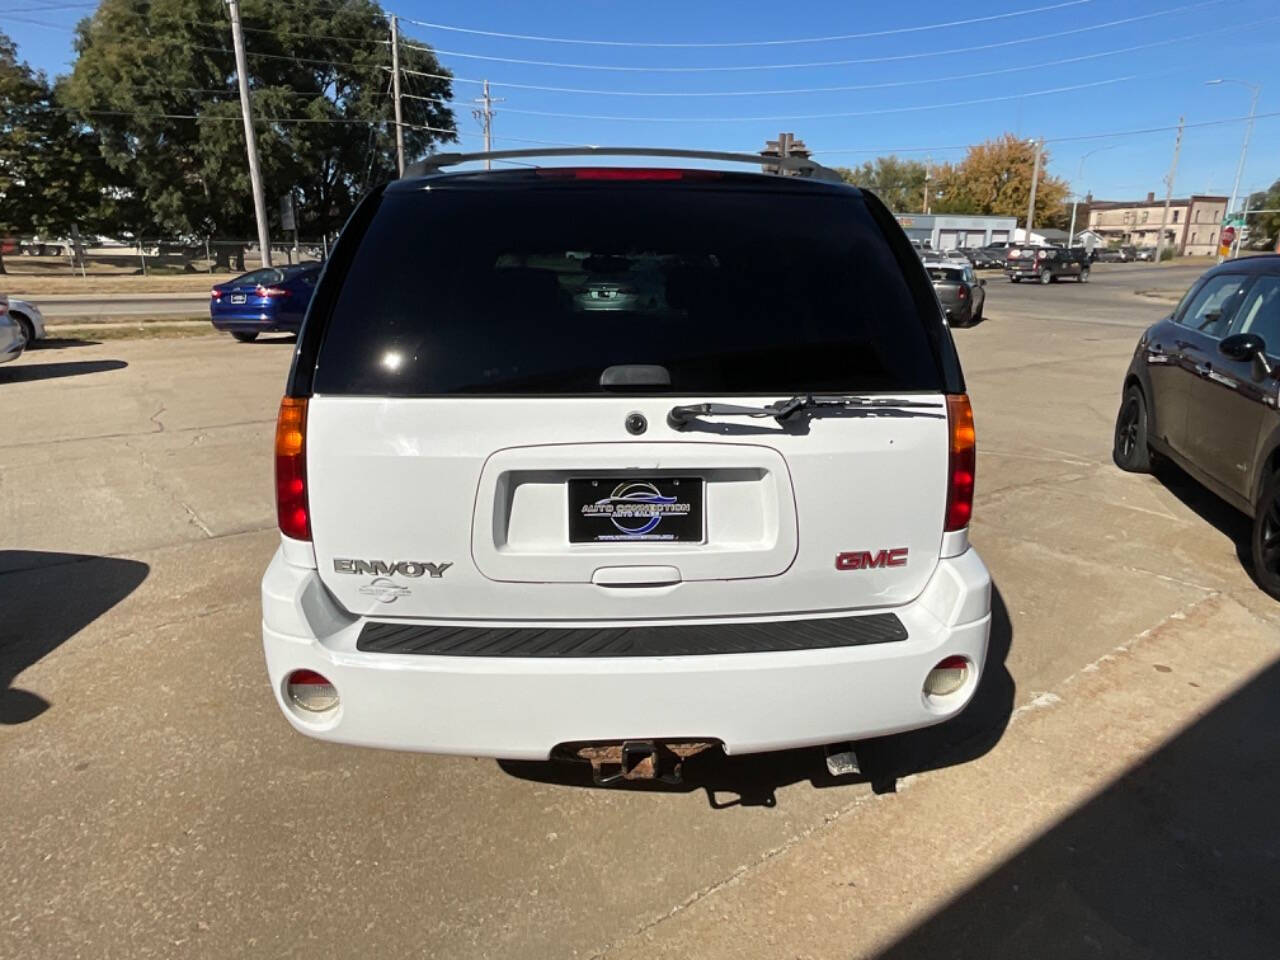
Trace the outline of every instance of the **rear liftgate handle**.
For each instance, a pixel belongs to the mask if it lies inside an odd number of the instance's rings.
[[[604,587],[646,587],[672,585],[682,582],[681,570],[673,566],[610,566],[596,569],[592,576],[592,584]]]

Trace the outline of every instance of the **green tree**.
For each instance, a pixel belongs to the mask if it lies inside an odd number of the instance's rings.
[[[865,162],[856,168],[836,168],[847,183],[870,189],[894,212],[907,212],[920,210],[923,204],[927,167],[921,162],[890,155]]]
[[[1034,145],[1007,133],[1000,137],[969,148],[965,158],[958,163],[945,165],[937,171],[939,198],[933,205],[937,212],[961,213],[1018,217],[1025,222],[1034,162]],[[1064,206],[1069,190],[1068,182],[1045,173],[1050,158],[1047,150],[1042,155],[1036,198],[1035,223],[1041,226],[1063,226]]]
[[[127,179],[126,195],[139,222],[130,227],[193,240],[200,237],[248,238],[256,232],[228,18],[220,0],[103,0],[96,12],[77,27],[77,60],[62,95],[96,131],[106,161]],[[388,18],[374,0],[348,0],[336,8],[332,0],[245,0],[242,10],[258,145],[271,225],[278,230],[280,202],[291,190],[297,191],[300,233],[313,235],[339,230],[359,196],[374,183],[395,175]],[[454,115],[443,102],[452,98],[450,78],[429,50],[402,47],[401,68],[433,77],[409,77],[411,91],[433,100],[411,100],[406,116],[406,150],[411,159],[427,152],[434,142],[453,139]]]
[[[61,238],[67,235],[73,222],[93,231],[98,226],[95,214],[101,207],[105,169],[92,134],[76,125],[65,109],[59,109],[46,77],[18,59],[16,47],[9,37],[0,32],[0,236],[10,237],[38,233]],[[0,249],[0,274],[5,272],[3,253]]]
[[[1262,238],[1268,241],[1267,247],[1274,249],[1275,244],[1280,235],[1280,213],[1265,213],[1247,217],[1246,223],[1249,233],[1250,244]],[[1255,192],[1248,197],[1246,210],[1273,210],[1280,209],[1280,180],[1276,180],[1266,191]]]

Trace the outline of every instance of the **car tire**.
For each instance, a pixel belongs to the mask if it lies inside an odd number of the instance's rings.
[[[1148,417],[1145,397],[1139,386],[1131,385],[1125,392],[1117,417],[1113,441],[1113,461],[1123,471],[1138,473],[1150,473],[1152,465],[1152,458],[1148,443]]]
[[[232,334],[237,341],[244,343],[252,342],[256,340],[259,334],[255,331],[247,332],[233,331]]]
[[[985,307],[985,302],[971,316],[970,325],[972,325],[981,322],[983,318],[983,311]]]
[[[11,312],[12,318],[17,322],[23,333],[26,346],[30,346],[35,340],[34,327],[30,319],[21,313]]]
[[[1050,271],[1042,271],[1039,278],[1040,285],[1048,285],[1054,280]]]
[[[1018,283],[1020,282],[1020,278],[1018,277],[1011,277],[1009,278],[1011,283]]]
[[[1251,542],[1255,578],[1264,591],[1274,598],[1280,601],[1280,470],[1271,475],[1264,483],[1255,512]]]
[[[1083,283],[1088,283],[1090,270],[1086,266],[1081,272],[1078,276],[1078,282]]]

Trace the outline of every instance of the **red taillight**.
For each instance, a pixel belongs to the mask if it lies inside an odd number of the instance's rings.
[[[967,526],[972,514],[976,468],[976,435],[971,404],[966,394],[947,396],[949,431],[948,489],[945,530],[949,532],[960,530]]]
[[[539,177],[586,180],[627,181],[672,181],[688,179],[717,179],[722,176],[718,171],[702,170],[685,170],[670,168],[592,168],[572,167],[560,168],[539,168],[536,172]]]
[[[223,291],[217,288],[213,288],[210,295],[212,300],[220,300],[223,295]]]
[[[281,533],[294,539],[311,541],[306,481],[305,438],[307,398],[284,397],[281,402],[275,438],[275,467],[278,522]]]
[[[960,285],[958,292],[958,298],[962,299],[966,298],[968,294],[967,288],[963,285]]]
[[[290,296],[290,291],[282,288],[274,287],[265,287],[259,284],[255,290],[256,297],[265,298],[281,298]]]

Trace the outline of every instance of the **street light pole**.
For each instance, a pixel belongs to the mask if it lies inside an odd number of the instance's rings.
[[[1079,196],[1078,189],[1073,194],[1071,221],[1069,232],[1068,247],[1074,247],[1075,229]],[[1089,151],[1081,156],[1078,169],[1077,181],[1082,179],[1085,160],[1096,153],[1115,148],[1120,145],[1109,145]]]
[[[1246,87],[1252,91],[1251,105],[1231,195],[1227,209],[1228,220],[1233,211],[1238,197],[1239,187],[1246,161],[1248,149],[1254,125],[1257,105],[1262,85],[1236,79],[1220,78],[1214,80],[1206,81],[1207,85],[1220,85],[1224,83],[1232,83]],[[1243,235],[1243,228],[1236,235],[1230,254],[1234,258],[1236,251],[1236,247]],[[1217,261],[1222,262],[1223,257],[1219,256]]]

